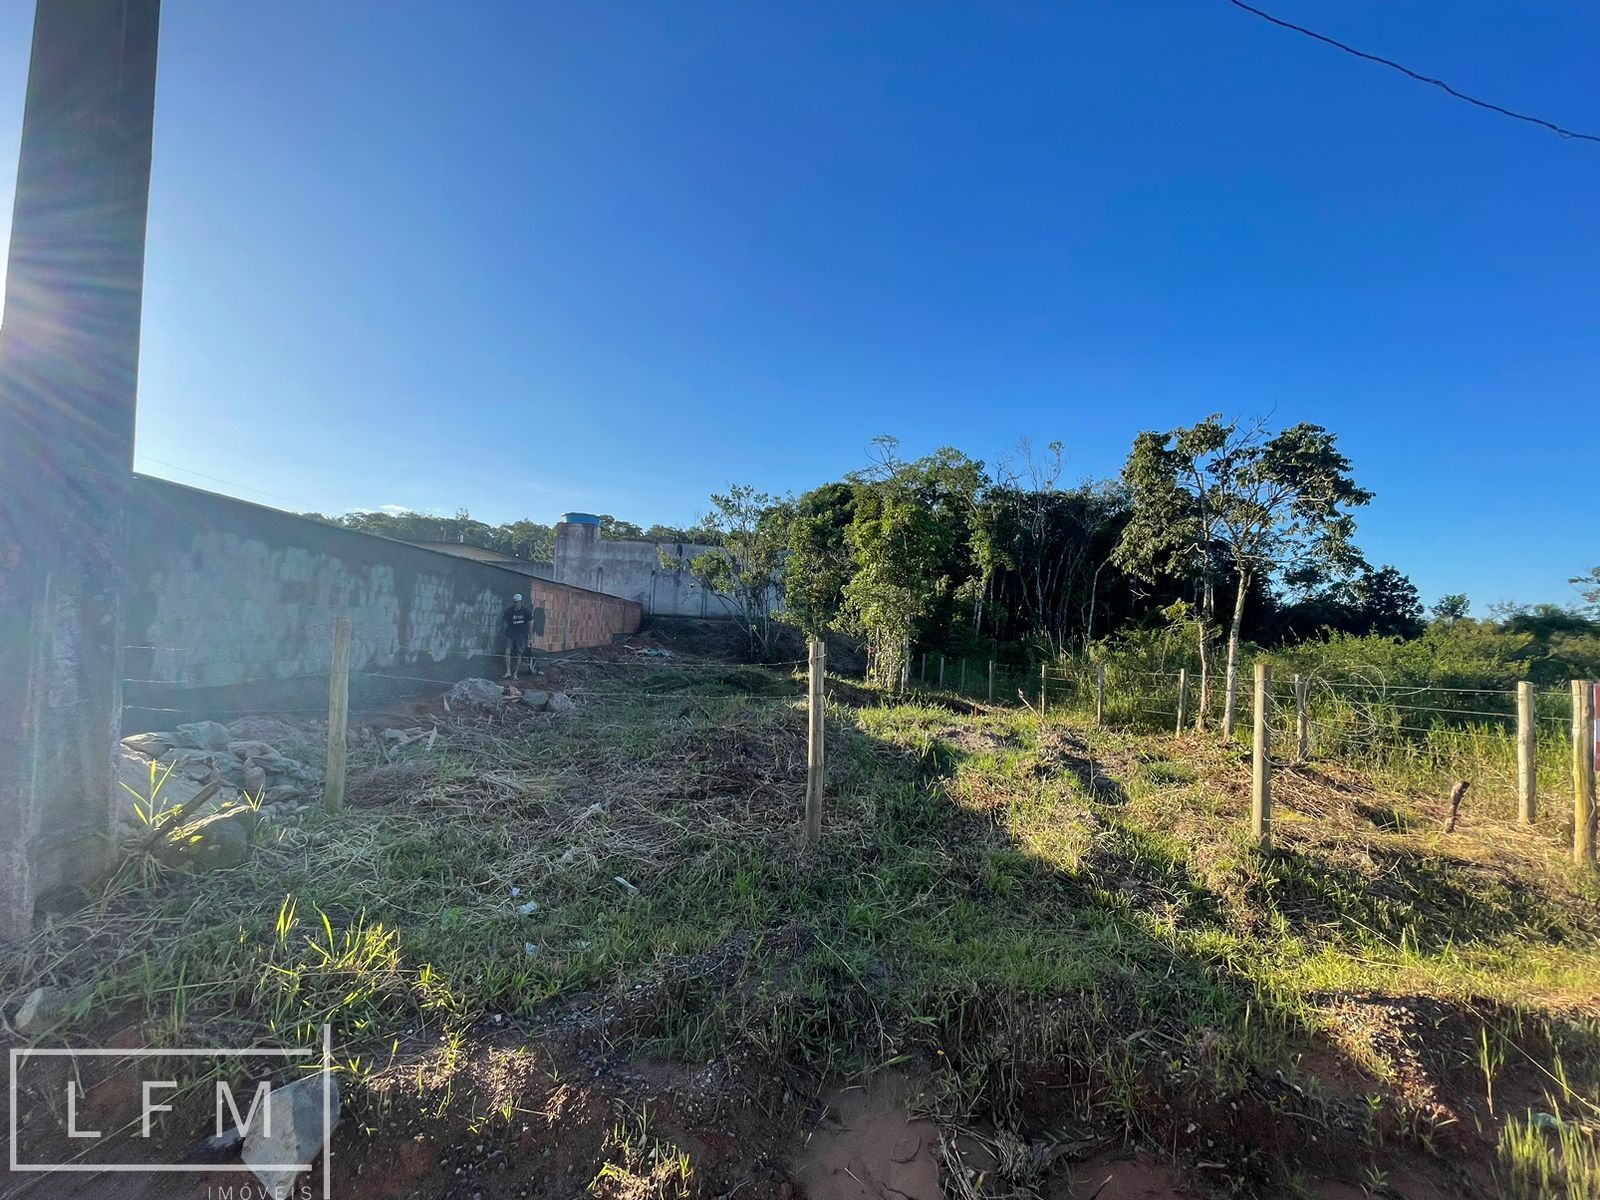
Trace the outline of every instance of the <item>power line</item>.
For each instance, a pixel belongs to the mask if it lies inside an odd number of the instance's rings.
[[[299,500],[256,488],[158,459],[139,452],[136,457],[149,463],[175,470],[230,487],[279,500],[308,509],[312,507]]]
[[[1318,41],[1359,58],[1382,65],[1399,72],[1416,81],[1439,88],[1454,98],[1507,117],[1545,128],[1564,138],[1600,142],[1600,135],[1571,130],[1544,119],[1518,112],[1464,93],[1440,79],[1423,75],[1387,58],[1357,49],[1333,38],[1275,16],[1240,0],[1227,0],[1230,4],[1272,24]]]

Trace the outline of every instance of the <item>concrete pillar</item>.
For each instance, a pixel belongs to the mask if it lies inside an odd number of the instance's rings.
[[[125,499],[131,476],[159,9],[159,0],[38,0],[25,105],[0,349],[0,937],[19,937],[30,930],[36,898],[58,884],[92,878],[108,861],[120,699],[120,573]]]

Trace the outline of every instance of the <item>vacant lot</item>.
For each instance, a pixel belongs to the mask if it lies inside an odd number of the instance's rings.
[[[445,711],[428,697],[402,710],[361,715],[348,811],[262,822],[246,864],[203,874],[132,873],[84,910],[59,916],[7,968],[8,1003],[41,984],[83,988],[72,1019],[49,1040],[74,1044],[316,1044],[331,1022],[346,1103],[331,1159],[335,1196],[935,1196],[1401,1196],[1594,1196],[1600,1072],[1600,888],[1564,860],[1556,826],[1529,833],[1466,810],[1459,830],[1443,834],[1444,798],[1379,794],[1353,774],[1316,765],[1279,771],[1277,850],[1262,856],[1246,840],[1249,762],[1208,740],[1129,734],[967,702],[903,705],[841,680],[830,691],[826,844],[808,856],[797,843],[806,754],[802,681],[778,671],[626,655],[551,668],[576,712]],[[207,1132],[209,1095],[197,1077],[163,1132],[180,1146]],[[125,1119],[130,1099],[113,1078],[86,1081],[92,1108]],[[440,730],[395,748],[382,729]]]

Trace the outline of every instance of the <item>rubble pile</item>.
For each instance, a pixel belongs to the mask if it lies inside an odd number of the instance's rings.
[[[307,740],[306,731],[274,718],[246,717],[226,725],[212,720],[179,725],[172,731],[138,733],[123,739],[124,763],[120,778],[143,797],[147,791],[152,761],[163,778],[162,798],[166,806],[185,803],[202,788],[213,783],[235,789],[265,809],[272,807],[291,810],[312,799],[321,782],[319,772],[280,751],[277,744]]]

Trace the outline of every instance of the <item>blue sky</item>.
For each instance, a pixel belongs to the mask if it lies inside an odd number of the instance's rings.
[[[859,465],[872,435],[897,433],[911,453],[950,443],[991,461],[1022,437],[1066,443],[1069,476],[1115,474],[1135,432],[1232,412],[1330,425],[1377,500],[1360,521],[1368,557],[1408,571],[1426,596],[1570,601],[1566,576],[1599,561],[1600,148],[1495,117],[1210,0],[1148,3],[629,3],[165,0],[148,256],[137,466],[144,470],[284,507],[338,511],[391,504],[552,521],[565,508],[684,523],[730,480],[800,491]],[[1600,130],[1600,9],[1559,1],[1273,0],[1263,6],[1492,99],[1581,129]],[[0,5],[0,204],[7,233],[32,5]]]

